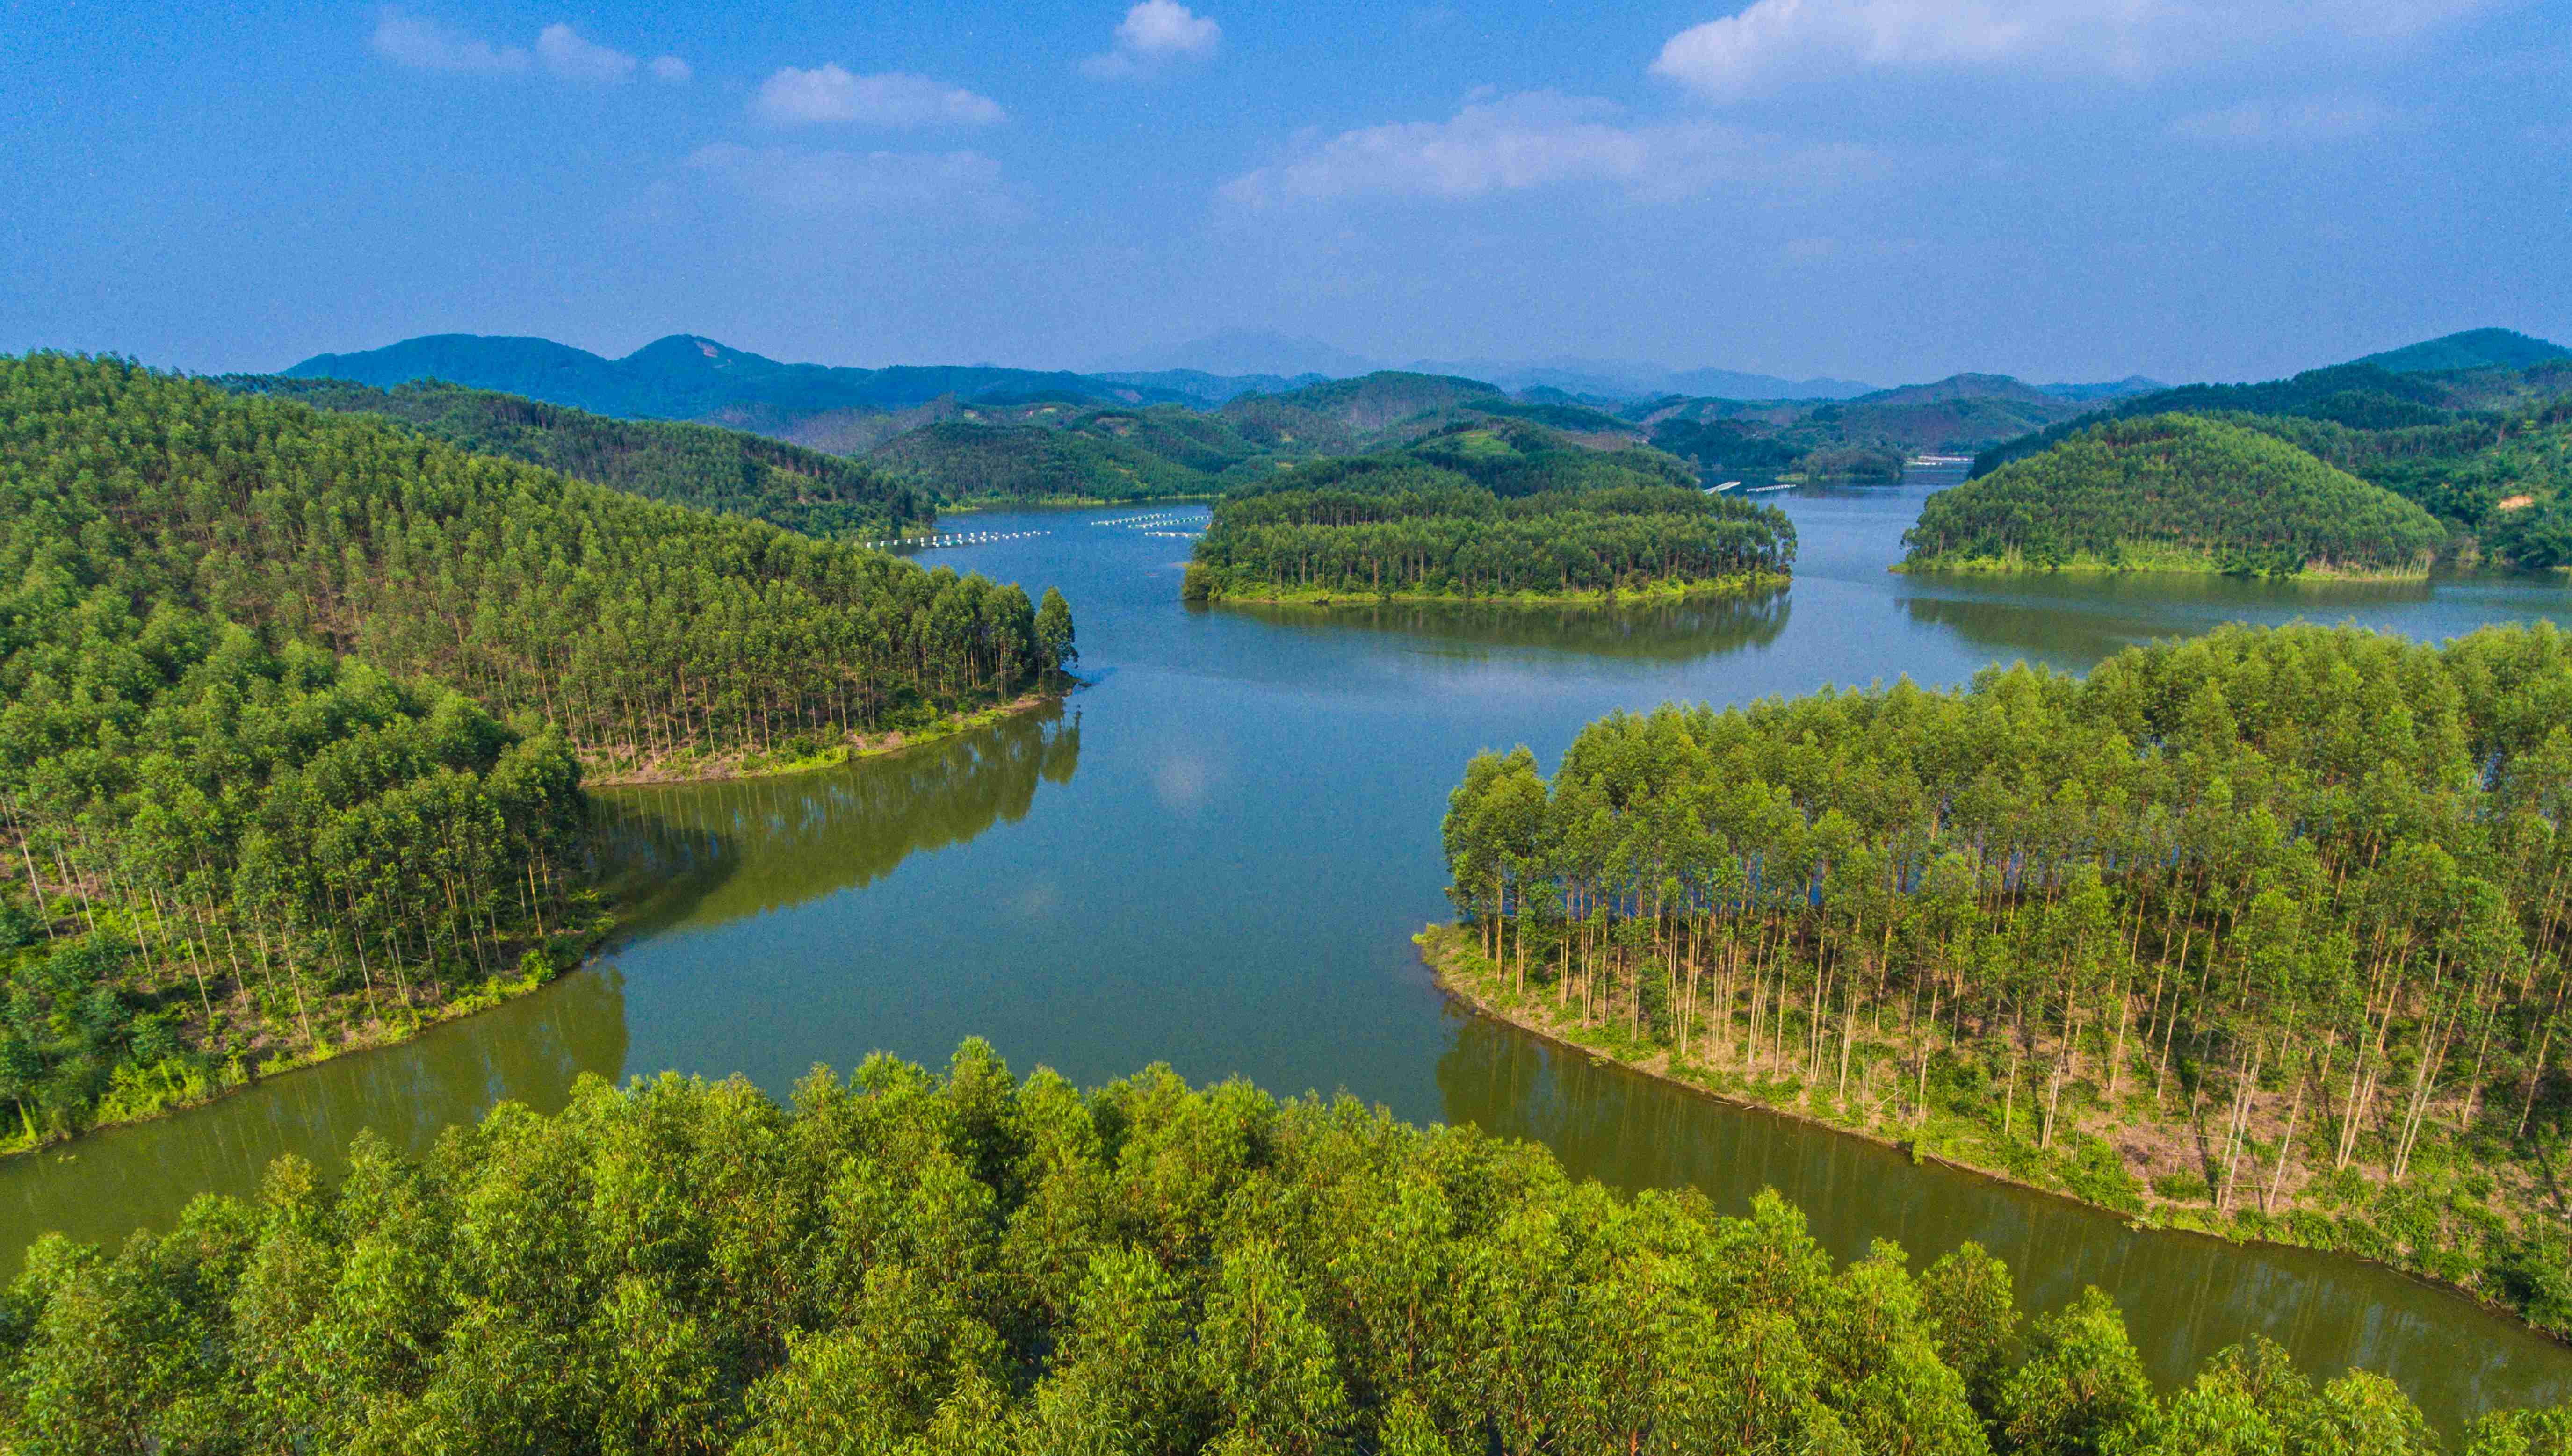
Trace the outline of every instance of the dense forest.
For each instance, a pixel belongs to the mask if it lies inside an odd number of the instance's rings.
[[[0,364],[0,959],[7,1013],[0,1034],[0,1138],[22,1142],[209,1093],[259,1066],[392,1034],[507,980],[549,975],[595,918],[581,898],[582,768],[697,755],[804,754],[858,730],[910,724],[1020,692],[1071,658],[1072,622],[1057,593],[1038,612],[1021,591],[742,520],[649,503],[535,467],[466,452],[386,421],[222,390],[115,361],[40,355]]]
[[[1184,589],[1192,600],[1350,594],[1491,597],[1524,593],[1561,595],[1784,575],[1792,562],[1793,529],[1775,509],[1700,491],[1683,463],[1647,450],[1586,450],[1539,426],[1505,420],[1454,426],[1400,451],[1306,464],[1238,489],[1216,505],[1207,534],[1198,542]]]
[[[2172,414],[2096,425],[2042,452],[1928,497],[1917,524],[1904,535],[1909,569],[2212,569],[2268,575],[2423,573],[2447,532],[2418,506],[2331,466],[2273,435],[2197,415]]]
[[[167,1234],[139,1233],[114,1253],[47,1239],[0,1305],[0,1432],[27,1456],[375,1451],[951,1456],[1520,1456],[1649,1452],[2427,1456],[2441,1444],[2397,1387],[2364,1371],[2315,1382],[2264,1341],[2220,1352],[2169,1395],[2156,1393],[2115,1305],[2097,1291],[2027,1320],[2006,1264],[1968,1243],[1917,1266],[1892,1243],[1838,1264],[1773,1193],[1729,1217],[1689,1190],[1621,1196],[1570,1178],[1543,1148],[1451,1128],[1413,1129],[1347,1100],[1278,1102],[1237,1082],[1197,1092],[1159,1068],[1085,1094],[1045,1071],[1021,1080],[971,1042],[940,1077],[879,1057],[846,1082],[818,1070],[784,1110],[747,1086],[661,1079],[618,1092],[590,1079],[556,1117],[507,1104],[413,1160],[361,1138],[342,1181],[281,1159],[256,1201],[201,1197]],[[2562,1451],[2572,1409],[2492,1413],[2464,1434],[2469,1456]]]
[[[2287,441],[2341,470],[2410,500],[2441,521],[2455,537],[2458,557],[2535,570],[2572,564],[2572,505],[2563,502],[2572,478],[2572,360],[2554,346],[2503,331],[2485,329],[2261,384],[2192,384],[2119,400],[2104,410],[1991,447],[1976,458],[1976,478],[2046,450],[2108,418],[2136,418],[2190,411]]]
[[[2545,626],[2486,629],[2437,648],[2350,628],[2224,629],[2198,640],[2126,650],[2079,679],[2025,666],[1985,670],[1967,690],[1831,692],[1728,711],[1676,707],[1593,723],[1547,782],[1526,750],[1473,761],[1445,822],[1454,896],[1473,930],[1442,952],[1488,1001],[1688,1079],[1863,1126],[2111,1205],[2395,1260],[2515,1305],[2548,1328],[2572,1333],[2572,1268],[2558,1170],[2572,1143],[2572,638]]]
[[[1795,473],[1813,478],[1885,484],[1900,478],[1907,457],[1918,451],[1970,452],[2089,411],[2094,405],[2055,389],[2033,386],[2006,375],[1968,374],[1835,400],[1658,399],[1630,406],[1621,413],[1647,428],[1652,446],[1693,461],[1712,478],[1731,473],[1751,477]]]
[[[376,414],[400,420],[467,451],[522,460],[641,497],[758,519],[814,537],[887,539],[936,518],[921,491],[857,461],[750,433],[702,424],[612,418],[538,400],[432,380],[409,382],[384,390],[342,380],[266,375],[224,375],[213,381],[229,389],[294,399],[321,409]]]

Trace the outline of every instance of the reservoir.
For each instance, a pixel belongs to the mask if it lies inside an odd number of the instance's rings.
[[[332,1170],[360,1127],[412,1148],[503,1098],[559,1107],[579,1076],[740,1075],[782,1097],[816,1062],[847,1070],[873,1051],[940,1066],[963,1037],[983,1036],[1021,1073],[1042,1064],[1088,1086],[1164,1061],[1196,1083],[1240,1076],[1278,1093],[1348,1094],[1410,1120],[1464,1122],[1546,1143],[1576,1172],[1627,1187],[1697,1185],[1730,1211],[1770,1185],[1803,1207],[1818,1237],[1844,1259],[1890,1237],[1921,1263],[1969,1238],[2009,1260],[2029,1308],[2058,1306],[2093,1282],[2117,1297],[2149,1366],[2170,1384],[2223,1344],[2264,1333],[2322,1376],[2355,1364],[2387,1372],[2443,1427],[2488,1407],[2572,1397],[2572,1350],[2399,1273],[2345,1258],[2129,1228],[2122,1218],[1909,1159],[1863,1140],[1700,1097],[1459,1012],[1432,987],[1408,937],[1448,915],[1438,820],[1470,754],[1526,743],[1547,769],[1591,718],[1678,698],[1728,704],[1835,683],[1959,683],[1987,664],[2022,659],[2076,672],[2125,645],[2234,622],[2350,621],[2435,640],[2493,622],[2562,615],[2572,598],[2545,581],[2477,577],[2414,583],[2266,583],[2235,579],[1917,580],[1887,573],[1924,493],[1957,478],[1951,469],[1887,488],[1778,492],[1802,539],[1793,587],[1766,599],[1620,611],[1411,606],[1186,609],[1177,600],[1191,506],[975,515],[959,527],[1004,538],[923,554],[923,561],[1065,591],[1077,612],[1085,687],[1057,709],[849,768],[776,779],[602,791],[600,837],[625,927],[601,962],[531,996],[400,1046],[278,1078],[215,1105],[0,1163],[0,1259],[49,1228],[112,1244],[136,1225],[165,1225],[191,1192],[252,1193],[269,1158],[295,1151]]]

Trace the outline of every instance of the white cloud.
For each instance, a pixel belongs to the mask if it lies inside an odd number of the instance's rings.
[[[1392,124],[1343,132],[1292,161],[1244,174],[1221,189],[1225,200],[1252,209],[1370,195],[1462,199],[1568,183],[1605,183],[1643,197],[1688,195],[1720,183],[1831,182],[1876,169],[1880,160],[1867,149],[1839,145],[1796,146],[1741,129],[1701,122],[1623,125],[1613,103],[1547,93],[1531,93],[1465,106],[1448,121]]]
[[[1738,100],[1794,81],[1833,79],[1863,72],[1938,72],[2010,67],[2040,73],[2137,79],[2227,58],[2283,41],[2318,38],[2381,41],[2400,38],[2481,10],[2488,0],[1756,0],[1742,11],[1683,30],[1665,44],[1650,70],[1715,100]]]
[[[717,144],[703,147],[689,157],[687,167],[750,200],[779,212],[808,217],[897,217],[1006,221],[1016,210],[1004,189],[998,162],[976,153],[907,154]]]
[[[380,11],[369,45],[378,56],[409,69],[472,74],[515,74],[527,71],[532,61],[527,51],[514,47],[498,47],[451,27],[387,6]]]
[[[568,23],[556,23],[541,30],[535,45],[536,54],[549,72],[561,78],[594,83],[619,83],[630,79],[638,66],[635,57],[584,39]]]
[[[834,62],[809,71],[788,66],[769,77],[750,102],[755,116],[777,124],[851,122],[884,127],[911,127],[937,124],[983,125],[1001,122],[1006,115],[996,103],[969,90],[948,86],[924,76],[905,73],[855,75]]]
[[[1176,0],[1142,0],[1130,8],[1116,30],[1110,51],[1082,61],[1083,72],[1099,79],[1127,79],[1148,76],[1169,63],[1207,59],[1220,47],[1221,28],[1212,18],[1198,15]]]
[[[2346,140],[2374,133],[2387,122],[2385,109],[2364,97],[2318,97],[2292,101],[2251,100],[2233,107],[2192,114],[2173,122],[2170,129],[2173,135],[2201,142],[2256,145],[2273,143],[2314,144]]]
[[[567,22],[545,26],[530,48],[497,45],[440,22],[408,14],[394,5],[381,9],[369,45],[378,56],[409,69],[483,75],[521,75],[539,67],[556,78],[593,83],[615,83],[632,79],[640,65],[635,57],[585,39]],[[692,79],[692,68],[677,56],[664,56],[649,63],[651,74],[661,81],[675,83]]]

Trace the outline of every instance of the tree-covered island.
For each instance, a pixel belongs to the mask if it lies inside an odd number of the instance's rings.
[[[1570,1178],[1546,1149],[1461,1128],[1412,1128],[1346,1099],[1279,1102],[1239,1082],[1194,1091],[1160,1068],[1086,1093],[1046,1071],[1021,1079],[969,1042],[943,1077],[878,1057],[845,1082],[818,1070],[783,1109],[747,1086],[664,1078],[617,1092],[591,1078],[558,1116],[507,1103],[413,1159],[362,1136],[343,1179],[282,1158],[256,1200],[200,1197],[167,1233],[139,1232],[113,1252],[45,1238],[0,1303],[0,1442],[28,1456],[280,1456],[304,1452],[610,1453],[627,1456],[1660,1456],[1713,1452],[1885,1456],[2428,1456],[2448,1448],[2396,1385],[2365,1370],[2316,1379],[2262,1339],[2213,1353],[2183,1385],[2158,1393],[2115,1305],[2098,1289],[2025,1319],[2007,1266],[1972,1243],[1911,1257],[1891,1242],[1839,1263],[1773,1193],[1726,1217],[1695,1191],[1620,1194]],[[2556,1454],[2572,1436],[2572,1407],[2489,1412],[2460,1434],[2464,1456]]]
[[[1071,654],[1072,620],[1062,600],[822,540],[734,516],[657,504],[529,464],[477,454],[364,413],[330,413],[106,361],[41,354],[0,363],[0,1151],[211,1095],[267,1070],[384,1041],[538,983],[578,958],[601,925],[588,880],[586,775],[722,771],[808,760],[994,709],[1042,688]]]
[[[1899,569],[1918,571],[2176,571],[2382,577],[2422,576],[2449,533],[2421,506],[2336,468],[2286,440],[2242,424],[2191,414],[2165,414],[2098,424],[2037,453],[1930,496],[1905,540],[1909,552]]]
[[[2127,650],[2080,679],[2028,666],[1986,669],[1964,690],[1879,689],[1606,718],[1583,732],[1549,782],[1527,750],[1476,757],[1452,800],[1444,835],[1463,927],[1432,929],[1423,946],[1452,988],[1500,1016],[1687,1084],[1907,1142],[1918,1149],[2154,1220],[2382,1258],[2512,1307],[2546,1329],[2572,1333],[2572,1235],[2560,1173],[2572,1147],[2572,637],[2544,626],[2485,629],[2437,648],[2350,628],[2224,629],[2202,639]]]
[[[1477,421],[1450,427],[1398,451],[1302,464],[1236,490],[1219,502],[1189,566],[1182,591],[1190,600],[1323,601],[1338,599],[1543,600],[1761,588],[1782,583],[1794,557],[1793,527],[1776,509],[1699,489],[1689,466],[1652,450],[1588,450],[1541,426],[1513,421]]]

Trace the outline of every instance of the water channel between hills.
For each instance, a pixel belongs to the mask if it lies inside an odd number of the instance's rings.
[[[1695,1184],[1731,1211],[1770,1185],[1803,1206],[1818,1237],[1842,1258],[1891,1237],[1923,1261],[1969,1237],[2009,1259],[2030,1308],[2058,1305],[2092,1282],[2116,1295],[2156,1376],[2174,1382],[2221,1345],[2262,1332],[2323,1374],[2356,1364],[2390,1373],[2444,1427],[2491,1406],[2572,1397],[2572,1351],[2452,1295],[2357,1260],[2131,1229],[2118,1217],[1987,1181],[1767,1113],[1730,1107],[1458,1012],[1432,987],[1407,938],[1446,911],[1438,833],[1445,797],[1474,750],[1528,743],[1548,768],[1589,719],[1677,698],[1723,703],[1898,677],[1952,685],[1987,663],[2022,658],[2079,671],[2122,645],[2235,621],[2349,620],[2436,639],[2493,621],[2564,615],[2572,595],[2536,580],[2309,586],[2203,578],[1996,583],[1916,581],[1885,572],[1924,494],[1949,476],[1872,489],[1783,494],[1803,541],[1794,587],[1776,598],[1611,614],[1399,607],[1186,610],[1175,597],[1188,542],[1121,523],[1137,509],[964,516],[958,528],[1024,535],[923,558],[1067,593],[1078,613],[1086,688],[1061,710],[844,770],[762,781],[606,791],[607,834],[631,902],[621,943],[600,967],[406,1046],[283,1077],[213,1106],[0,1164],[0,1256],[11,1268],[42,1229],[113,1243],[137,1224],[164,1225],[195,1191],[251,1192],[268,1158],[292,1150],[333,1169],[361,1126],[411,1148],[505,1096],[553,1109],[580,1075],[742,1074],[781,1096],[817,1061],[846,1070],[874,1049],[939,1066],[963,1037],[983,1035],[1021,1072],[1043,1063],[1088,1086],[1164,1061],[1195,1082],[1239,1075],[1279,1092],[1345,1092],[1411,1120],[1464,1122],[1549,1144],[1576,1173],[1631,1187]]]

